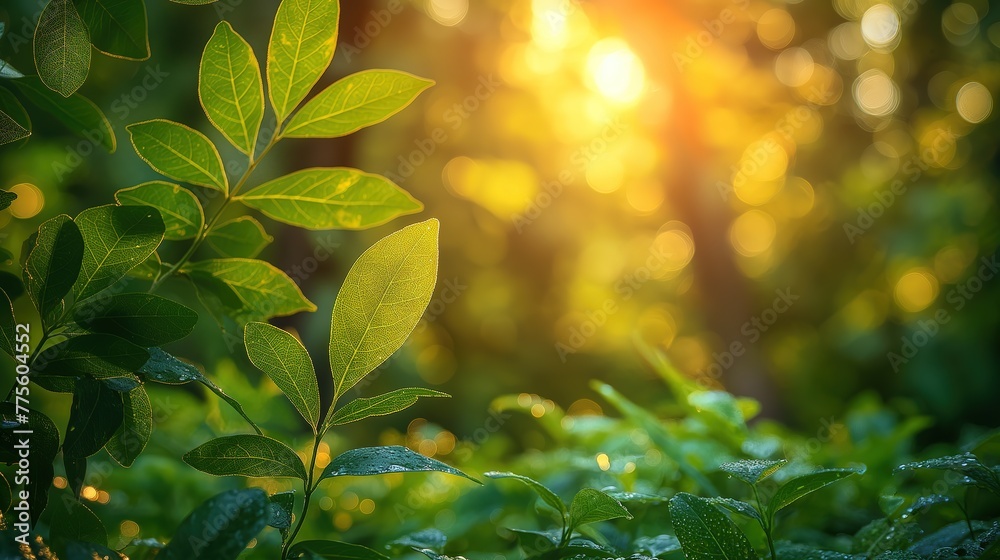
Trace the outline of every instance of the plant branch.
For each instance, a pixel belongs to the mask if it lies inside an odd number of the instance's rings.
[[[287,558],[288,552],[302,526],[307,514],[310,503],[311,496],[318,486],[319,481],[314,477],[318,452],[323,436],[323,431],[315,435],[309,467],[307,473],[307,479],[303,482],[304,498],[302,512],[285,542],[282,547],[281,558],[283,560]]]

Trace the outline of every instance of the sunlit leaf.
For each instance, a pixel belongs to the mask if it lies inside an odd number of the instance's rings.
[[[193,467],[207,473],[219,476],[235,475],[250,477],[288,477],[306,479],[306,471],[302,461],[296,453],[286,445],[274,439],[259,435],[235,435],[222,437],[207,442],[184,455],[183,460]]]
[[[127,272],[147,259],[158,247],[164,236],[164,225],[159,212],[152,208],[139,206],[108,206],[90,208],[80,213],[75,220],[83,237],[85,250],[80,272],[73,289],[77,301],[81,301],[113,285],[125,276]]]
[[[615,499],[602,491],[590,488],[584,488],[575,495],[570,506],[570,526],[575,527],[591,523],[620,518],[632,519],[631,514]]]
[[[367,70],[346,77],[328,87],[305,104],[290,120],[282,135],[289,137],[323,137],[330,138],[348,135],[361,129],[384,121],[406,107],[422,92],[434,84],[432,80],[426,80],[404,72],[389,70]]]
[[[357,398],[336,410],[330,420],[330,425],[341,425],[362,420],[374,416],[385,416],[405,409],[415,404],[420,397],[450,397],[448,394],[428,389],[418,388],[404,388],[374,397],[366,398]]]
[[[148,359],[148,353],[145,349],[116,336],[105,334],[86,334],[63,341],[48,349],[33,364],[34,374],[40,376],[50,375],[83,378],[89,377],[101,381],[109,387],[117,391],[129,391],[139,384],[139,379],[132,373],[139,370]]]
[[[285,331],[266,323],[253,322],[247,325],[245,331],[245,344],[248,355],[252,363],[272,380],[291,402],[311,427],[316,431],[320,418],[320,400],[318,383],[312,360],[300,341]]]
[[[334,402],[399,348],[419,321],[431,297],[436,279],[438,260],[438,220],[430,220],[409,226],[381,240],[362,254],[349,271],[338,295],[333,309],[329,352],[334,385]]]
[[[200,232],[204,224],[204,214],[201,204],[192,192],[175,184],[158,181],[154,181],[119,190],[114,197],[120,206],[151,206],[159,211],[165,227],[164,239],[177,240],[193,238]]]
[[[81,379],[76,382],[66,436],[62,447],[64,455],[68,457],[88,457],[97,453],[111,439],[123,422],[123,403],[121,394],[96,381]]]
[[[98,50],[110,56],[132,60],[145,60],[149,58],[148,27],[144,0],[73,0],[80,16],[88,28],[91,42]]]
[[[561,514],[564,519],[568,512],[566,507],[562,500],[552,491],[547,487],[540,483],[528,477],[508,472],[502,472],[493,471],[484,473],[485,477],[493,479],[511,479],[519,481],[523,483],[533,490],[544,502]]]
[[[0,88],[0,145],[10,144],[28,138],[31,134],[31,123],[30,118],[18,99],[8,89]],[[0,203],[0,210],[7,207]],[[1,203],[3,195],[0,195]]]
[[[223,304],[227,306],[233,318],[241,323],[266,320],[273,317],[290,315],[302,311],[315,311],[316,307],[303,295],[296,284],[281,271],[266,262],[248,259],[214,259],[191,263],[181,270],[188,275],[202,288],[210,290],[227,290]]]
[[[268,494],[258,488],[243,490],[230,490],[215,496],[197,507],[181,524],[167,545],[155,556],[159,560],[234,560],[245,550],[247,546],[267,525]],[[205,528],[215,527],[219,519],[227,520],[223,526],[210,531]]]
[[[45,324],[51,323],[54,319],[53,315],[62,312],[62,300],[69,292],[78,278],[84,256],[84,239],[76,223],[67,215],[59,215],[41,224],[33,246],[24,264],[23,277],[25,288]]]
[[[132,124],[127,127],[135,151],[148,165],[161,174],[172,179],[217,190],[224,194],[228,192],[228,183],[221,157],[215,147],[205,135],[187,126],[167,120],[158,119]]]
[[[321,559],[332,560],[389,560],[387,556],[363,546],[342,542],[314,540],[299,542],[290,548],[288,558],[292,559],[311,560]]]
[[[245,154],[253,154],[264,113],[264,94],[260,68],[251,47],[240,35],[236,33],[228,22],[223,21],[218,24],[202,55],[199,78],[199,98],[209,120],[233,145]]]
[[[397,217],[418,212],[424,207],[406,192],[384,177],[348,168],[315,168],[296,172],[269,182],[237,197],[243,204],[259,210],[273,219],[296,226],[315,230],[330,229],[365,229],[386,223]]]
[[[268,94],[280,124],[306,96],[329,66],[337,43],[339,12],[339,2],[328,0],[283,0],[278,9],[269,43],[267,65]]]
[[[670,500],[668,507],[674,530],[688,560],[756,560],[758,556],[745,535],[728,517],[705,499],[686,493],[679,493]]]
[[[77,93],[65,98],[49,89],[35,76],[26,76],[12,82],[21,93],[33,103],[62,122],[69,129],[92,144],[101,146],[111,154],[116,150],[116,136],[106,115],[90,100]]]
[[[852,468],[826,469],[800,476],[790,480],[778,489],[768,502],[766,509],[766,518],[773,518],[775,513],[799,499],[828,485],[848,477],[866,472],[864,467]]]
[[[91,57],[91,47],[89,33],[72,0],[50,0],[41,13],[35,30],[33,42],[35,64],[41,81],[50,89],[68,97],[77,91],[85,82],[90,69]]]
[[[406,472],[440,472],[466,478],[478,483],[476,479],[444,463],[424,456],[402,446],[384,446],[352,449],[334,458],[323,471],[318,480],[342,476],[367,476]]]
[[[273,241],[273,237],[268,234],[257,220],[250,216],[241,216],[213,227],[206,237],[206,243],[219,255],[226,258],[254,258],[269,244]]]
[[[127,467],[131,466],[144,449],[149,440],[152,430],[152,409],[145,387],[139,386],[127,393],[122,394],[123,404],[123,423],[109,441],[105,444],[105,448],[111,457],[122,466]]]

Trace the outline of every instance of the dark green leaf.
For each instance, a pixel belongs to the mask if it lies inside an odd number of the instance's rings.
[[[288,477],[306,479],[305,467],[298,455],[285,444],[273,439],[259,435],[237,435],[221,437],[210,441],[183,455],[183,460],[194,468],[213,475],[222,476],[232,475],[252,477]]]
[[[254,258],[269,244],[273,241],[273,237],[268,234],[257,220],[250,216],[242,216],[215,226],[206,237],[206,243],[220,256],[227,258]]]
[[[863,554],[867,558],[874,558],[884,551],[907,546],[918,538],[922,532],[921,528],[915,523],[906,523],[894,522],[884,517],[873,521],[861,528],[853,538],[851,552]]]
[[[0,514],[6,513],[11,506],[13,501],[13,493],[7,478],[0,472]]]
[[[152,430],[152,409],[148,396],[144,387],[140,386],[122,395],[123,403],[123,423],[109,441],[105,444],[105,448],[113,459],[124,467],[130,467],[144,449],[149,440]]]
[[[255,488],[244,490],[231,490],[220,494],[208,500],[197,508],[183,521],[166,547],[156,556],[157,560],[235,560],[266,525],[268,501],[267,494],[262,490]]]
[[[330,560],[389,560],[387,556],[368,548],[358,545],[340,542],[315,540],[299,542],[290,548],[288,558],[292,559],[311,560],[323,559]]]
[[[913,462],[898,466],[894,472],[899,472],[918,469],[948,470],[959,473],[974,480],[977,485],[1000,496],[1000,477],[981,462],[976,455],[967,452],[957,455],[937,458],[924,461]]]
[[[91,456],[98,452],[112,437],[123,422],[123,408],[122,395],[101,383],[85,379],[76,381],[66,437],[62,447],[65,456],[74,458]]]
[[[295,491],[286,491],[271,495],[269,498],[268,513],[268,525],[277,529],[281,532],[283,541],[286,539],[293,520]]]
[[[508,472],[502,472],[492,471],[484,474],[485,477],[493,479],[510,479],[517,480],[525,484],[530,488],[547,504],[561,514],[564,519],[568,512],[566,507],[562,500],[552,491],[542,484],[528,477]]]
[[[591,523],[621,518],[632,519],[631,514],[615,499],[602,491],[590,488],[584,488],[577,493],[572,501],[570,508],[570,526],[575,527]]]
[[[8,208],[17,197],[16,193],[4,190],[0,190],[0,211]],[[1,91],[7,91],[5,90],[0,90]]]
[[[65,492],[60,492],[53,495],[49,505],[52,511],[50,539],[55,548],[63,548],[68,542],[73,541],[92,542],[106,547],[108,538],[107,532],[102,522],[89,508]]]
[[[228,183],[221,157],[215,147],[205,135],[187,126],[175,122],[159,119],[132,124],[127,127],[135,151],[148,165],[158,172],[172,179],[217,190],[224,194],[228,194]]]
[[[73,290],[78,302],[88,298],[118,282],[130,270],[144,261],[156,250],[164,235],[164,224],[157,209],[141,206],[118,206],[108,205],[88,209],[80,213],[75,220],[83,237],[85,250],[80,273]]]
[[[204,214],[201,204],[194,194],[178,185],[160,181],[153,181],[120,190],[114,195],[119,205],[142,206],[150,206],[158,210],[164,223],[165,230],[164,238],[171,240],[189,239],[198,235],[204,224]]]
[[[659,535],[654,537],[640,537],[635,540],[634,547],[637,552],[646,553],[654,557],[659,557],[664,554],[681,550],[681,546],[679,541],[674,535]]]
[[[150,347],[165,344],[185,337],[192,331],[199,317],[196,312],[171,300],[151,294],[143,293],[126,293],[112,296],[106,299],[100,298],[78,307],[74,314],[74,320],[83,328],[91,332],[116,335],[142,347]]]
[[[369,417],[389,415],[407,408],[415,404],[420,397],[451,397],[448,394],[423,388],[405,388],[371,398],[358,398],[337,409],[329,421],[330,425],[341,425],[362,420]]]
[[[32,525],[46,508],[49,490],[52,486],[53,468],[52,463],[59,449],[59,433],[53,422],[44,414],[38,411],[29,409],[27,413],[28,420],[26,427],[19,421],[14,403],[0,403],[0,462],[12,464],[19,460],[19,450],[24,448],[22,442],[27,435],[15,433],[26,429],[32,431],[27,444],[31,451],[31,465],[32,473],[26,488],[30,494],[29,502]]]
[[[15,355],[15,331],[16,327],[12,304],[6,293],[0,288],[0,349],[12,357]]]
[[[779,488],[769,501],[766,507],[768,519],[772,519],[775,513],[799,499],[828,485],[855,474],[862,474],[866,471],[864,467],[857,468],[827,469],[797,477],[787,482]]]
[[[103,147],[111,154],[116,150],[116,138],[110,123],[104,113],[92,102],[78,93],[66,98],[49,90],[36,76],[26,76],[12,82],[22,94],[43,110],[54,116],[72,131],[90,142]]]
[[[707,498],[709,502],[733,512],[758,521],[763,528],[764,520],[761,515],[754,506],[746,502],[726,497]]]
[[[341,476],[367,476],[401,472],[430,472],[435,471],[467,478],[478,483],[477,480],[458,470],[437,460],[431,459],[401,446],[388,446],[352,449],[333,459],[320,476],[319,480]]]
[[[337,42],[339,14],[339,2],[326,0],[283,0],[279,6],[274,22],[267,55],[267,66],[268,94],[279,123],[283,122],[307,95],[331,63]]]
[[[670,500],[668,507],[674,530],[688,560],[756,560],[758,556],[745,535],[728,517],[705,499],[686,493],[679,493]]]
[[[82,20],[86,23],[92,44],[100,51],[113,57],[131,60],[145,60],[149,58],[148,28],[146,10],[143,0],[74,0]]]
[[[283,272],[264,261],[248,259],[212,259],[189,264],[181,270],[195,281],[200,290],[205,289],[214,294],[221,295],[220,299],[233,319],[242,324],[249,322],[266,320],[273,317],[290,315],[302,311],[315,311],[316,307],[304,296],[297,285]]]
[[[785,558],[799,560],[866,560],[867,556],[847,554],[840,552],[826,550],[807,545],[787,543],[783,542],[777,545],[777,554],[778,558]]]
[[[79,501],[86,477],[88,464],[86,457],[74,457],[64,456],[64,465],[66,476],[68,486],[74,498]]]
[[[66,340],[48,349],[37,358],[34,365],[35,375],[80,378],[91,378],[101,381],[110,388],[119,391],[130,391],[139,384],[139,379],[132,373],[139,370],[148,360],[148,352],[144,349],[116,336],[105,334],[87,334]]]
[[[274,382],[313,429],[315,434],[320,420],[320,398],[317,378],[311,358],[301,342],[286,331],[265,323],[249,323],[246,327],[244,336],[246,349],[251,362]]]
[[[784,466],[788,462],[784,460],[742,460],[738,461],[725,463],[719,466],[719,469],[735,477],[752,486],[765,479]]]
[[[32,127],[30,118],[18,99],[8,90],[0,87],[0,145],[10,144],[30,137]],[[0,210],[6,209],[16,197],[14,193],[0,190]],[[0,66],[6,63],[0,62]]]
[[[405,191],[384,177],[348,168],[314,168],[296,172],[268,182],[236,198],[244,204],[260,211],[271,218],[291,225],[314,230],[339,229],[366,229],[386,223],[397,217],[422,211],[423,206]]]
[[[65,97],[69,97],[79,89],[87,79],[91,61],[91,51],[90,36],[84,23],[71,0],[50,0],[41,13],[35,30],[33,43],[35,64],[40,78],[47,87]]]
[[[74,541],[70,541],[66,546],[66,560],[92,560],[96,559],[103,560],[129,560],[118,552],[97,544]]]
[[[199,98],[207,116],[214,126],[236,147],[245,154],[253,154],[264,113],[264,94],[260,68],[251,46],[225,21],[218,24],[202,55],[199,77]]]
[[[76,224],[67,215],[59,215],[43,223],[39,228],[37,237],[25,263],[23,275],[26,289],[46,325],[50,324],[62,310],[62,301],[77,280],[84,254],[84,240]]]

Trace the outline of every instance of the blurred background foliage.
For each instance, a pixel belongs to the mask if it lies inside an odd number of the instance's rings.
[[[987,0],[826,0],[822,1],[724,0],[689,2],[590,0],[354,0],[343,2],[339,51],[323,84],[367,68],[399,68],[438,82],[413,107],[381,125],[335,141],[287,141],[261,166],[260,182],[297,167],[347,165],[387,175],[427,204],[424,215],[442,220],[440,280],[436,297],[408,345],[374,374],[365,395],[417,383],[456,395],[447,405],[433,402],[339,435],[343,444],[399,443],[482,472],[525,450],[519,461],[531,464],[534,451],[569,445],[546,426],[547,416],[591,418],[615,412],[588,383],[603,379],[648,409],[661,410],[669,391],[636,350],[636,342],[660,348],[685,375],[759,400],[765,414],[810,434],[853,419],[872,433],[921,432],[925,443],[969,437],[981,426],[998,425],[1000,279],[993,279],[998,242],[996,92],[1000,86],[1000,11]],[[48,217],[110,202],[116,190],[156,178],[129,148],[125,125],[164,115],[214,135],[196,100],[198,58],[218,19],[230,20],[263,59],[276,1],[229,0],[197,7],[148,0],[152,57],[140,63],[95,56],[91,77],[81,91],[105,110],[119,138],[113,155],[71,135],[27,100],[36,133],[25,145],[0,151],[0,183],[20,196],[0,217],[3,247],[17,254],[21,241]],[[246,427],[200,390],[150,388],[157,420],[151,446],[134,467],[84,491],[90,501],[122,505],[107,510],[123,539],[168,531],[193,505],[228,484],[181,466],[176,457],[206,439]],[[266,223],[276,240],[261,256],[296,278],[321,311],[279,320],[319,353],[328,336],[329,313],[340,281],[361,250],[402,224],[395,223],[365,232],[305,232]],[[195,334],[175,344],[176,353],[195,360],[268,428],[298,431],[303,449],[309,436],[273,385],[251,368],[237,336],[221,334],[207,314]],[[360,524],[401,481],[392,478],[331,486],[319,503],[326,524],[361,535],[379,531],[378,524]],[[32,68],[29,35],[40,5],[32,0],[6,0],[0,14],[8,24],[0,54],[21,69]],[[459,487],[420,478],[384,512],[390,520],[458,496]],[[523,415],[500,412],[494,398],[511,393]],[[465,520],[447,508],[433,522],[447,527]],[[590,468],[607,471],[596,451],[582,446]],[[237,154],[223,152],[231,171],[239,171]],[[195,296],[180,283],[172,287],[181,300]]]

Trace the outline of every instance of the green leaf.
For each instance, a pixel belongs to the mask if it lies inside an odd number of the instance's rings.
[[[602,491],[590,488],[584,488],[577,493],[572,501],[570,508],[570,526],[574,528],[586,524],[620,518],[632,519],[632,515],[624,508],[620,502]]]
[[[49,325],[62,310],[64,298],[77,280],[84,254],[84,240],[78,227],[69,216],[59,215],[43,223],[39,228],[37,237],[24,265],[23,278],[26,289],[45,325]]]
[[[63,458],[68,488],[70,489],[74,498],[79,501],[86,478],[88,464],[86,457],[70,457],[64,456]]]
[[[193,279],[199,287],[218,293],[222,291],[229,299],[223,301],[235,320],[241,323],[265,320],[279,316],[286,316],[302,311],[315,311],[316,307],[302,293],[296,284],[281,271],[266,262],[248,259],[212,259],[188,264],[181,271]]]
[[[71,0],[50,0],[39,17],[33,40],[35,64],[40,78],[47,87],[65,97],[69,97],[83,85],[89,72],[91,60],[91,51],[90,36],[84,23]]]
[[[674,530],[688,560],[756,560],[758,556],[745,535],[730,519],[707,500],[687,493],[679,493],[670,500],[668,507]]]
[[[562,500],[552,491],[547,487],[531,478],[509,472],[504,472],[492,471],[483,474],[486,477],[492,479],[510,479],[517,480],[523,483],[533,490],[544,502],[561,514],[561,518],[565,518],[568,512],[566,507]]]
[[[10,144],[30,137],[32,125],[29,116],[20,102],[10,91],[4,88],[0,88],[0,145]],[[12,197],[17,198],[15,194],[4,191],[0,196],[0,211],[10,205],[6,198]],[[0,65],[5,64],[0,61]]]
[[[55,547],[61,548],[71,541],[91,542],[104,546],[108,544],[108,537],[106,529],[98,517],[86,506],[75,499],[70,499],[64,492],[54,495],[50,505],[52,511],[50,540]]]
[[[409,449],[401,446],[384,446],[353,449],[342,454],[333,459],[323,471],[318,480],[342,476],[366,476],[405,472],[428,472],[435,471],[462,477],[478,483],[476,479],[442,462],[428,458]]]
[[[947,456],[923,461],[907,463],[896,467],[895,472],[901,472],[910,470],[921,469],[948,470],[964,475],[975,481],[976,485],[994,493],[1000,496],[1000,477],[980,461],[977,456],[968,452],[959,455]]]
[[[390,560],[387,556],[373,550],[360,545],[331,541],[312,540],[299,542],[290,548],[288,558],[292,559],[313,560],[319,559],[338,560]]]
[[[196,312],[171,300],[148,293],[125,293],[111,296],[92,303],[78,306],[74,314],[74,320],[83,328],[94,333],[114,334],[144,348],[168,343],[185,337],[192,331],[199,317]]]
[[[415,404],[420,397],[451,397],[448,394],[432,390],[420,388],[404,388],[374,397],[368,398],[357,398],[336,410],[330,420],[330,425],[341,425],[358,421],[374,416],[384,416],[401,411]]]
[[[164,238],[170,240],[178,240],[194,238],[198,235],[204,225],[204,214],[201,204],[194,194],[178,185],[159,181],[153,181],[120,190],[115,194],[116,203],[123,206],[149,206],[158,210],[164,223]]]
[[[159,212],[152,208],[140,206],[116,206],[108,205],[86,209],[74,219],[83,237],[85,250],[80,273],[74,285],[74,293],[79,302],[98,293],[119,281],[133,268],[147,259],[158,247],[164,236],[164,225]]]
[[[274,382],[313,429],[315,434],[320,418],[320,398],[317,378],[312,361],[307,351],[299,340],[285,331],[266,323],[254,322],[246,325],[244,337],[245,345],[250,361]]]
[[[10,206],[17,197],[16,193],[11,192],[4,190],[0,190],[0,210],[4,210]]]
[[[214,3],[219,0],[169,0],[172,2],[177,4],[188,5],[206,5]]]
[[[826,469],[800,476],[787,482],[774,493],[766,507],[766,517],[772,520],[775,513],[799,499],[828,485],[855,474],[862,474],[866,471],[864,467],[852,468]]]
[[[66,436],[63,445],[64,456],[73,458],[88,457],[97,453],[111,439],[123,422],[123,403],[121,394],[96,381],[81,379],[76,382]]]
[[[78,93],[66,98],[49,90],[36,76],[26,76],[12,82],[21,93],[39,107],[56,118],[72,131],[90,142],[101,146],[111,154],[116,150],[116,136],[106,115],[92,102]]]
[[[433,85],[433,81],[420,78],[405,72],[390,70],[368,70],[345,77],[327,88],[310,100],[293,116],[282,136],[301,138],[307,137],[320,138],[330,138],[348,135],[361,129],[384,121],[409,105],[419,94]]]
[[[16,332],[15,319],[12,304],[6,293],[0,288],[0,349],[12,357],[15,355],[15,348]]]
[[[34,374],[40,376],[59,376],[79,378],[91,378],[102,382],[114,391],[130,391],[139,384],[139,379],[132,373],[139,370],[147,361],[148,353],[145,349],[116,336],[105,334],[87,334],[68,339],[53,346],[36,359],[33,368]]]
[[[252,155],[257,139],[264,113],[264,94],[260,68],[251,47],[240,35],[236,33],[228,22],[223,21],[218,24],[202,55],[199,78],[199,97],[203,108],[210,121],[232,144],[245,154]]]
[[[103,53],[113,57],[139,61],[148,59],[150,55],[146,9],[143,0],[74,0],[77,10],[88,28],[92,45]]]
[[[833,551],[821,549],[813,546],[789,543],[780,543],[777,547],[777,557],[782,559],[786,558],[798,560],[866,560],[868,557],[861,555],[854,555]],[[878,560],[890,560],[880,556]]]
[[[758,521],[764,527],[764,519],[754,506],[746,502],[726,497],[707,498],[709,502],[733,512]]]
[[[285,541],[292,523],[294,515],[295,492],[291,490],[278,493],[269,496],[268,515],[268,525],[275,528],[279,529],[282,535],[282,540]]]
[[[70,560],[91,560],[95,558],[102,560],[129,560],[118,552],[94,543],[86,543],[78,541],[70,541],[66,546],[66,558]]]
[[[155,281],[162,274],[163,264],[160,260],[159,255],[154,251],[142,262],[130,270],[127,274],[130,277],[145,281]]]
[[[264,184],[236,198],[244,204],[262,212],[271,218],[288,224],[313,230],[334,229],[366,229],[386,223],[397,217],[418,212],[423,209],[422,204],[384,177],[348,168],[314,168],[296,172]]]
[[[725,391],[694,391],[687,396],[688,403],[695,411],[706,414],[720,422],[728,428],[742,432],[746,432],[746,426],[744,416],[737,400],[733,395]]]
[[[259,435],[235,435],[214,439],[185,454],[182,459],[192,467],[207,473],[219,476],[233,475],[251,477],[288,477],[306,479],[306,471],[302,461],[296,453],[286,445],[274,439]]]
[[[167,120],[158,119],[133,124],[126,127],[130,135],[133,146],[140,158],[156,171],[172,179],[220,191],[224,194],[228,194],[228,182],[221,157],[215,147],[205,135],[187,126]]]
[[[7,61],[0,60],[0,78],[13,79],[17,79],[25,77],[22,73],[15,68]]]
[[[123,403],[123,423],[109,441],[105,444],[105,448],[113,459],[124,467],[130,467],[145,448],[149,440],[152,430],[152,409],[148,396],[144,387],[140,386],[122,395]]]
[[[264,491],[257,488],[226,491],[206,501],[193,511],[181,524],[168,544],[155,556],[159,560],[235,560],[252,540],[266,527],[268,499]],[[219,520],[226,521],[219,527]]]
[[[787,460],[742,460],[725,463],[719,466],[719,469],[741,480],[747,484],[752,486],[772,475],[786,464]]]
[[[436,280],[438,260],[438,220],[430,220],[409,226],[382,239],[362,254],[349,271],[333,308],[329,352],[334,385],[333,403],[401,347],[419,320],[430,300]]]
[[[53,422],[44,414],[35,410],[27,409],[27,429],[31,430],[31,475],[25,488],[29,493],[30,520],[33,525],[45,509],[54,474],[52,463],[59,449],[59,432]],[[19,461],[17,444],[24,436],[15,432],[26,427],[18,420],[18,414],[24,411],[17,409],[14,403],[0,403],[0,462],[11,464]]]
[[[339,2],[330,0],[283,0],[278,9],[269,43],[267,63],[268,94],[280,124],[307,95],[331,63],[337,42],[339,14]]]
[[[250,216],[241,216],[216,226],[206,235],[206,242],[216,253],[225,258],[254,258],[269,244],[273,241],[273,237],[268,234],[257,220]]]
[[[13,498],[13,494],[8,479],[0,472],[0,513],[6,513],[12,504]]]

